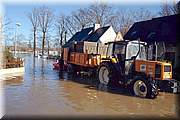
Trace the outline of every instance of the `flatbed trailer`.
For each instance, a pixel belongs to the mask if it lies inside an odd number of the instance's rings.
[[[101,55],[97,54],[80,53],[76,52],[69,52],[69,49],[68,48],[64,48],[64,61],[69,64],[72,64],[77,65],[83,67],[87,67],[94,68],[96,67],[100,64],[101,60],[100,62],[101,58]]]

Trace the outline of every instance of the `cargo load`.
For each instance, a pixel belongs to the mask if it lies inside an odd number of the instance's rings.
[[[81,53],[94,54],[98,54],[105,55],[107,50],[107,45],[103,44],[104,43],[91,42],[85,41],[81,41],[83,42],[78,42],[71,47],[71,51]]]

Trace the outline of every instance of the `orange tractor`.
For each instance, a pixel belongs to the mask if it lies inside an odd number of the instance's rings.
[[[147,60],[147,54],[146,43],[135,40],[133,41],[119,41],[109,42],[106,44],[107,48],[106,53],[105,55],[97,54],[95,54],[79,53],[75,51],[73,52],[67,48],[64,48],[63,60],[69,65],[68,69],[74,72],[75,73],[82,71],[88,71],[96,74],[100,83],[108,86],[115,85],[123,86],[131,90],[134,95],[137,96],[147,98],[155,98],[158,94],[158,88],[162,87],[161,85],[161,81],[167,81],[167,83],[173,81],[172,78],[172,68],[171,64],[157,61],[151,61]],[[177,89],[179,85],[174,86],[175,83],[172,83],[171,87],[176,87]]]

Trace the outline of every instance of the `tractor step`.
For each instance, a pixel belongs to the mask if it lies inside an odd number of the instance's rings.
[[[156,80],[157,82],[158,88],[161,90],[159,91],[165,92],[174,93],[175,94],[180,93],[180,81],[179,81],[172,79],[174,80]]]

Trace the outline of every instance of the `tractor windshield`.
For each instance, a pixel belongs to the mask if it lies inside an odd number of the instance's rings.
[[[139,50],[139,44],[135,43],[131,43],[133,44],[128,44],[127,47],[126,59],[130,59],[132,56],[136,56]],[[140,51],[136,59],[145,60],[146,60],[146,50],[144,45],[140,44]]]
[[[114,49],[114,54],[120,61],[124,61],[125,59],[125,45],[123,44],[115,44]]]

